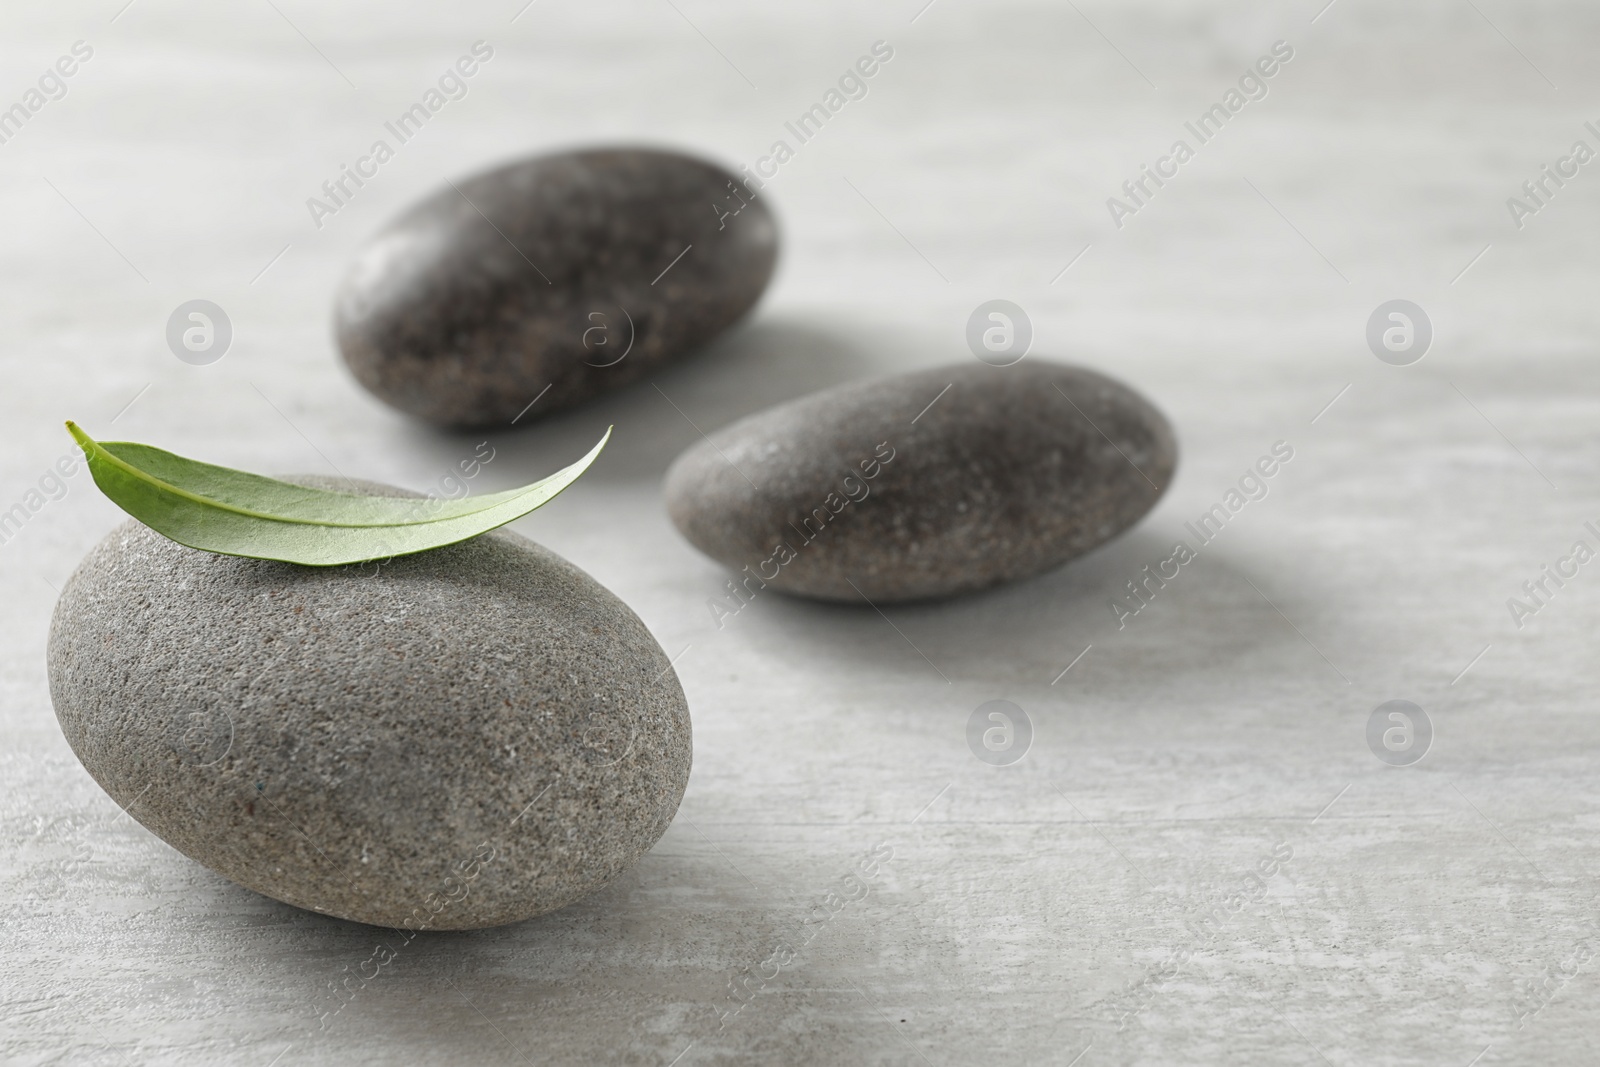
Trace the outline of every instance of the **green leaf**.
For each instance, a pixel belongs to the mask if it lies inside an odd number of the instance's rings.
[[[183,545],[222,554],[316,566],[337,566],[427,551],[479,536],[525,515],[553,499],[589,468],[609,439],[612,429],[579,461],[538,482],[519,489],[453,500],[379,497],[314,489],[189,459],[146,445],[129,442],[96,442],[69,420],[66,427],[84,451],[93,480],[114,503],[155,531]]]

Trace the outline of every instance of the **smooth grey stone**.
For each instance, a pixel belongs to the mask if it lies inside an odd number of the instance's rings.
[[[669,513],[682,534],[704,553],[738,572],[724,600],[732,613],[764,588],[826,600],[887,602],[933,598],[968,592],[1041,573],[1074,558],[1124,531],[1150,510],[1172,479],[1177,453],[1175,437],[1162,413],[1132,389],[1092,370],[1030,359],[1014,366],[958,365],[840,386],[751,415],[683,452],[668,470],[665,493]]]
[[[606,884],[638,859],[669,826],[685,789],[691,765],[691,718],[668,657],[629,608],[582,570],[509,530],[384,563],[324,569],[216,555],[181,546],[128,521],[92,550],[65,587],[55,610],[47,655],[51,692],[62,731],[87,771],[130,815],[184,854],[249,889],[306,909],[401,930],[477,928],[522,920],[560,907]],[[327,488],[348,488],[342,480],[295,479]],[[366,484],[367,493],[415,495]]]
[[[400,410],[441,426],[504,424],[548,415],[625,384],[714,338],[756,304],[773,272],[777,251],[777,228],[762,199],[718,166],[679,154],[645,149],[601,149],[536,156],[448,185],[401,215],[361,250],[339,292],[335,315],[338,344],[355,377],[377,397]]]

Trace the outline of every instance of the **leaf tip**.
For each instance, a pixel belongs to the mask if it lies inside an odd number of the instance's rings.
[[[89,446],[93,443],[91,438],[73,421],[69,419],[65,421],[65,427],[77,443],[87,451]]]

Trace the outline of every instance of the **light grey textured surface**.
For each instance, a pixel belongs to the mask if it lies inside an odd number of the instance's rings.
[[[539,3],[214,5],[10,4],[0,39],[9,102],[79,37],[95,55],[0,151],[5,206],[1,506],[40,504],[0,549],[1,663],[0,1057],[19,1064],[798,1063],[1359,1064],[1586,1064],[1596,1057],[1597,677],[1600,577],[1588,563],[1518,629],[1506,605],[1596,524],[1596,179],[1589,164],[1516,229],[1505,201],[1590,134],[1600,13],[1580,2],[1177,3],[799,5]],[[374,967],[371,930],[276,905],[199,868],[124,817],[73,760],[48,707],[43,646],[55,589],[120,515],[78,475],[58,500],[27,496],[69,444],[59,420],[252,470],[328,469],[426,490],[478,444],[408,425],[348,380],[329,341],[333,289],[359,242],[426,189],[521,151],[621,139],[683,145],[733,165],[754,160],[878,38],[895,54],[768,187],[787,245],[773,288],[751,322],[697,359],[558,421],[503,435],[473,490],[512,487],[618,425],[617,438],[588,477],[516,528],[572,560],[630,603],[676,661],[695,720],[695,770],[675,825],[632,871],[592,899],[517,927],[415,940],[323,1032],[317,1018],[330,984]],[[1174,421],[1185,462],[1175,485],[1140,528],[1059,573],[957,604],[885,612],[760,599],[719,632],[706,608],[723,575],[674,534],[658,496],[666,462],[706,430],[815,387],[963,358],[968,314],[1001,296],[1032,316],[1035,350],[1101,368],[1148,394]],[[480,37],[496,58],[319,231],[304,203]],[[1296,456],[1124,629],[1107,605],[1281,438]],[[1119,230],[1105,204],[1282,38],[1294,59]],[[1409,368],[1380,364],[1363,339],[1372,309],[1394,297],[1417,301],[1436,326],[1431,352]],[[167,315],[196,296],[226,307],[237,336],[219,363],[188,367],[165,348]],[[1011,699],[1032,718],[1032,751],[1009,768],[980,763],[966,747],[968,717],[989,699]],[[1388,767],[1364,741],[1372,709],[1400,697],[1426,708],[1437,735],[1421,763]]]

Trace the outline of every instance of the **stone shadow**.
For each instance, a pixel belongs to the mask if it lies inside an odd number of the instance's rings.
[[[458,459],[471,455],[477,442],[489,440],[496,458],[474,493],[523,485],[581,457],[611,425],[616,428],[603,456],[584,477],[588,483],[612,484],[659,480],[675,456],[707,434],[753,412],[843,382],[870,377],[892,369],[873,359],[861,339],[792,319],[758,319],[738,325],[701,351],[578,408],[537,419],[537,404],[523,425],[448,433],[408,420],[394,422],[393,445],[419,456],[418,462],[447,472]]]

